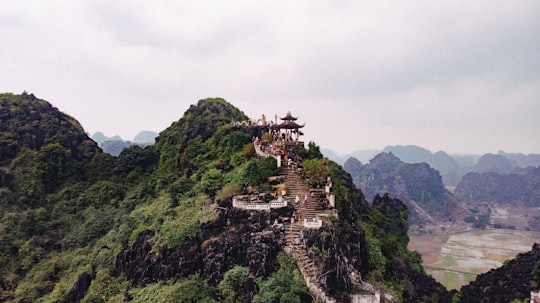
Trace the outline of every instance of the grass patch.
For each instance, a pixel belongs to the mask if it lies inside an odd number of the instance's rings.
[[[457,273],[449,272],[444,272],[444,284],[446,288],[450,290],[453,289],[459,289],[460,286],[459,281],[459,276]]]
[[[441,267],[447,268],[452,266],[456,266],[457,264],[456,260],[455,259],[452,255],[446,255],[441,258]]]
[[[479,268],[474,268],[470,269],[470,272],[478,274],[482,274],[484,271],[483,269]]]
[[[185,280],[180,280],[172,284],[170,283],[164,284],[160,283],[148,285],[143,288],[134,288],[129,292],[133,299],[132,302],[137,303],[153,303],[184,302],[198,302],[211,303],[215,302],[212,298],[213,289],[203,280],[198,277],[192,277]]]
[[[476,279],[476,275],[470,274],[464,274],[464,285],[466,285],[471,282],[475,280]]]

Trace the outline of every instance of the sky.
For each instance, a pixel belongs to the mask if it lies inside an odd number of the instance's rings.
[[[442,150],[454,154],[476,154],[504,152],[540,153],[540,0],[503,1],[491,0],[467,1],[343,1],[237,1],[47,0],[2,0],[0,6],[0,92],[31,93],[77,119],[89,134],[99,131],[131,140],[141,130],[161,131],[180,119],[189,106],[207,97],[222,97],[252,118],[283,116],[289,111],[305,124],[304,139],[342,154],[369,148],[381,149],[388,145],[418,145],[434,151]]]

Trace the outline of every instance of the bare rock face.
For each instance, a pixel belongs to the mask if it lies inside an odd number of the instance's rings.
[[[415,224],[420,226],[433,224],[437,222],[447,222],[452,223],[468,214],[468,209],[453,194],[446,190],[439,172],[431,167],[426,163],[416,163],[412,164],[403,162],[391,153],[380,153],[371,160],[369,164],[362,165],[352,160],[345,164],[345,169],[353,175],[354,183],[364,192],[365,196],[370,199],[378,194],[382,195],[386,193],[403,201],[411,211],[408,221],[409,225]]]
[[[77,281],[68,294],[66,301],[66,302],[71,303],[80,302],[85,295],[94,277],[85,271],[84,273],[80,274]]]
[[[268,277],[274,270],[279,252],[285,244],[285,239],[283,229],[272,224],[280,216],[278,212],[252,212],[231,208],[230,201],[222,203],[218,218],[214,221],[201,226],[201,236],[186,239],[180,247],[172,247],[162,244],[156,252],[153,248],[154,231],[148,230],[140,233],[132,245],[118,254],[116,260],[116,276],[123,272],[133,286],[141,286],[160,281],[172,281],[195,274],[199,274],[211,285],[216,286],[223,277],[224,273],[236,265],[249,267],[251,274],[257,277]],[[287,209],[280,212],[291,212]]]
[[[351,274],[367,273],[368,267],[364,231],[354,224],[351,224],[357,216],[356,212],[352,208],[351,204],[343,204],[339,222],[333,223],[339,225],[326,224],[319,230],[304,230],[304,236],[306,239],[306,246],[312,248],[308,252],[319,268],[320,273],[318,281],[327,293],[341,302],[350,302],[350,293],[354,287],[354,283],[351,278]]]
[[[526,253],[519,254],[517,257],[498,269],[494,269],[477,277],[476,280],[461,288],[461,293],[460,302],[509,302],[517,299],[522,300],[530,297],[531,290],[537,291],[540,287],[540,244],[533,244],[532,250]]]
[[[140,233],[131,247],[127,248],[118,255],[116,259],[116,274],[124,273],[134,286],[142,286],[160,281],[167,281],[172,279],[176,279],[194,274],[199,270],[202,259],[200,252],[200,242],[196,239],[187,239],[181,247],[171,248],[165,245],[161,245],[158,252],[152,252],[152,241],[155,231],[148,230]]]

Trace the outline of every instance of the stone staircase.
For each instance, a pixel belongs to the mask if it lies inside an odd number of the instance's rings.
[[[294,256],[298,267],[313,297],[315,302],[337,303],[337,300],[327,295],[318,282],[320,275],[319,271],[304,247],[301,235],[304,228],[304,219],[308,220],[319,220],[319,214],[326,214],[321,202],[321,194],[324,194],[324,189],[310,189],[301,176],[301,173],[297,170],[293,171],[291,168],[283,167],[281,174],[285,177],[288,195],[284,197],[294,208],[299,219],[292,224],[285,230],[286,244],[286,251]],[[390,294],[384,294],[382,298],[380,292],[377,287],[362,280],[359,273],[356,271],[352,281],[357,287],[366,291],[373,295],[351,295],[351,302],[379,302],[398,303]],[[255,143],[256,152],[259,157],[268,157],[272,156],[264,151]],[[303,202],[307,193],[308,197],[306,204]],[[296,196],[299,196],[299,203],[295,202]]]
[[[336,300],[325,293],[318,283],[318,278],[319,272],[303,245],[301,238],[302,231],[304,227],[304,219],[309,220],[318,219],[317,215],[325,212],[320,202],[318,194],[311,194],[310,189],[304,181],[298,171],[294,172],[288,168],[283,168],[282,173],[286,178],[286,183],[288,194],[285,198],[289,203],[293,205],[295,209],[295,213],[299,216],[299,220],[289,226],[285,232],[287,249],[296,259],[297,265],[307,284],[316,302],[336,302]],[[307,193],[308,197],[307,202],[304,204],[304,198]],[[299,196],[299,202],[295,203],[296,196]]]
[[[286,178],[286,185],[288,190],[288,194],[285,198],[289,203],[293,205],[298,215],[300,215],[301,220],[306,219],[311,220],[317,218],[317,214],[323,214],[325,211],[320,202],[318,190],[311,190],[304,181],[299,172],[293,172],[291,169],[283,168],[283,173]],[[304,204],[304,198],[307,193],[308,197],[308,202]],[[295,203],[296,196],[299,196],[299,202]]]
[[[297,265],[307,284],[316,302],[337,302],[336,300],[325,293],[318,283],[320,273],[305,249],[301,237],[302,231],[304,228],[304,219],[310,220],[317,219],[319,214],[324,214],[325,212],[320,200],[320,195],[324,190],[311,189],[304,181],[299,172],[293,172],[291,169],[283,168],[282,173],[285,177],[288,194],[285,198],[294,207],[296,214],[302,218],[288,227],[285,231],[287,249],[296,259]],[[362,280],[359,273],[356,271],[353,281],[357,287],[366,291],[374,295],[355,296],[351,296],[351,300],[355,302],[381,302],[380,292],[376,287]],[[382,298],[384,302],[396,302],[391,296]],[[304,204],[304,197],[308,193],[308,201]],[[300,198],[298,203],[294,203],[297,195]],[[368,297],[372,297],[373,301],[367,300]]]

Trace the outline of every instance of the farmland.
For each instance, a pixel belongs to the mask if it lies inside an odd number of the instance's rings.
[[[410,234],[409,249],[417,251],[422,254],[425,271],[449,289],[457,289],[475,279],[476,275],[480,274],[501,266],[505,260],[513,259],[519,253],[526,252],[530,250],[535,242],[540,242],[540,232],[516,230],[494,229],[474,230],[448,234]]]

